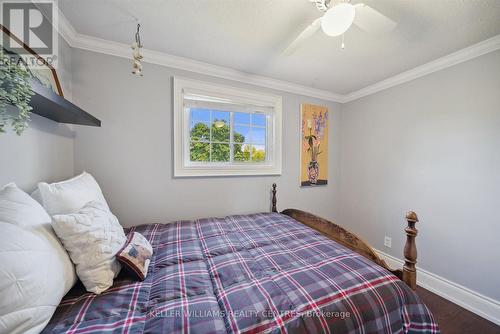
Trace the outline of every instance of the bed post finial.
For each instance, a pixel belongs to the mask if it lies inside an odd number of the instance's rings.
[[[272,188],[272,212],[277,212],[276,203],[277,203],[276,194],[276,183],[273,183]]]
[[[412,211],[408,211],[406,215],[406,219],[408,224],[405,230],[407,236],[407,240],[404,248],[404,252],[405,262],[403,268],[403,280],[408,286],[414,290],[416,289],[416,267],[417,251],[416,246],[415,239],[417,235],[418,231],[415,227],[415,223],[419,221],[416,213]]]

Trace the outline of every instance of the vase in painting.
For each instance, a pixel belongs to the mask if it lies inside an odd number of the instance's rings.
[[[310,184],[317,184],[319,173],[319,165],[317,161],[310,161],[308,167],[308,177]]]

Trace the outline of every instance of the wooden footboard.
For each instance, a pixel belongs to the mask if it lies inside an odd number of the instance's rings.
[[[314,229],[331,239],[358,253],[390,271],[396,276],[405,282],[408,286],[414,290],[416,289],[416,267],[415,267],[417,255],[415,240],[417,234],[417,230],[414,225],[418,220],[417,215],[411,211],[407,213],[406,218],[408,225],[405,230],[407,235],[407,239],[404,250],[405,263],[402,269],[391,269],[384,260],[379,257],[372,247],[362,239],[339,225],[310,213],[295,209],[286,209],[280,213],[287,215],[309,227]],[[272,195],[272,212],[278,212],[276,206],[276,184],[273,184]]]

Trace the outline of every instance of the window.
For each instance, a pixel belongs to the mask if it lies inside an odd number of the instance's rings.
[[[273,95],[266,95],[259,93],[185,79],[174,78],[174,176],[240,175],[268,175],[281,173],[281,97]]]

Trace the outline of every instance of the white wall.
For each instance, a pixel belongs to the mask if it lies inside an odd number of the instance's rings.
[[[417,226],[420,232],[417,238],[419,266],[431,272],[500,301],[500,217],[499,213],[500,205],[500,50],[342,106],[341,197],[339,222],[362,235],[376,248],[401,259],[405,236],[403,230],[405,211],[411,209],[417,212],[421,221]],[[383,246],[384,235],[392,237],[392,250]]]
[[[497,300],[500,296],[496,278],[500,277],[500,251],[499,247],[500,221],[498,213],[500,193],[500,52],[495,52],[344,105],[147,64],[143,79],[130,75],[130,60],[70,48],[61,40],[61,62],[58,71],[66,96],[103,121],[102,128],[80,127],[71,127],[34,115],[28,130],[20,137],[11,132],[0,136],[0,185],[13,181],[30,192],[40,180],[57,181],[86,170],[96,175],[113,210],[125,226],[154,222],[167,222],[182,218],[202,217],[269,210],[269,185],[278,182],[278,208],[294,207],[308,210],[336,221],[364,237],[376,248],[400,258],[404,241],[404,211],[414,209],[421,219],[417,241],[420,267]],[[283,155],[283,175],[276,177],[172,178],[172,79],[175,75],[281,94],[284,102]],[[331,113],[329,186],[299,189],[299,103],[315,103],[328,106]],[[382,245],[385,234],[393,238],[391,250]]]
[[[15,182],[20,187],[27,191],[32,191],[40,181],[54,181],[66,178],[73,174],[74,164],[73,148],[74,142],[72,129],[68,125],[60,124],[31,113],[31,121],[27,130],[20,137],[12,132],[9,125],[6,134],[0,134],[0,187],[9,182]],[[59,44],[59,52],[60,60],[57,72],[62,84],[65,97],[71,99],[71,50],[64,40],[60,39]]]
[[[267,211],[270,205],[270,187],[273,182],[278,183],[278,205],[281,210],[290,207],[306,209],[328,218],[335,218],[339,186],[340,112],[338,104],[209,77],[150,64],[144,65],[144,77],[140,78],[130,74],[131,60],[74,49],[73,54],[73,94],[75,102],[102,121],[102,128],[78,127],[75,142],[75,172],[87,171],[93,174],[101,185],[113,211],[125,226],[155,222],[170,222],[177,219]],[[283,174],[278,177],[229,177],[173,178],[172,127],[172,78],[176,75],[279,94],[283,96]],[[299,157],[300,143],[299,124],[301,103],[315,103],[328,106],[331,114],[330,123],[329,186],[302,190],[299,185]]]

